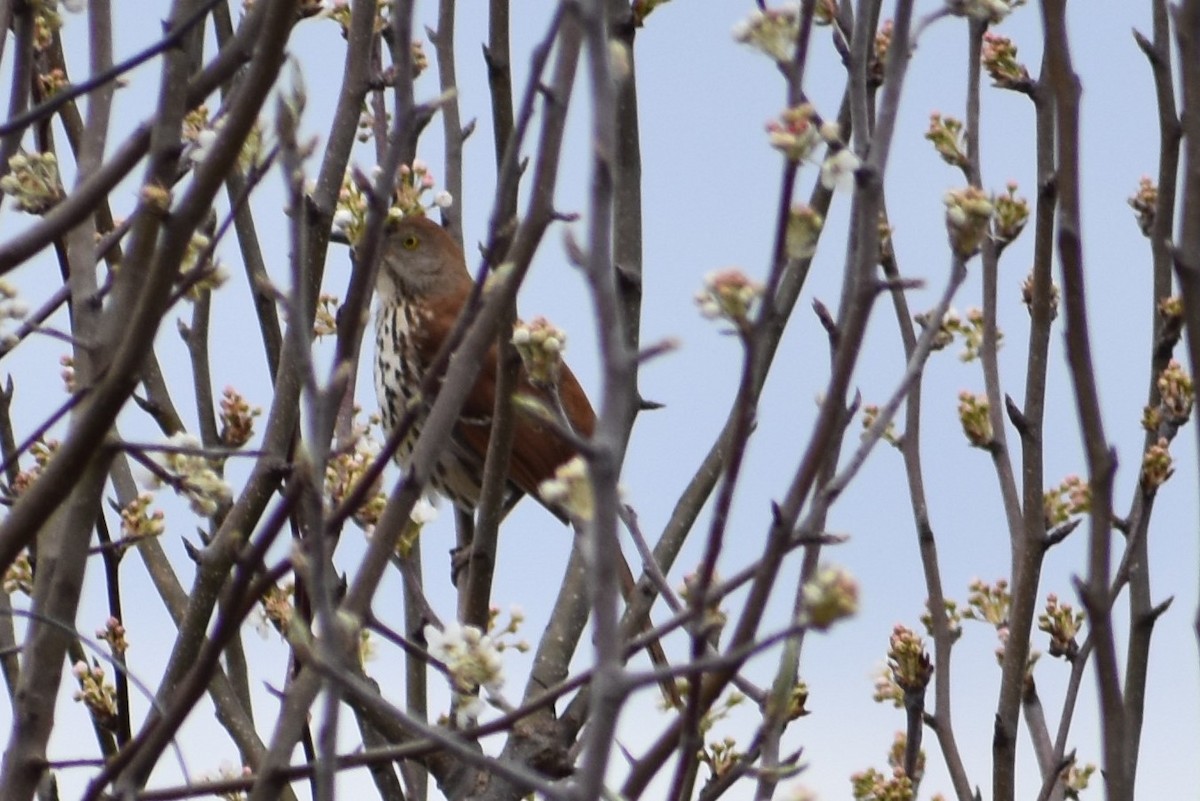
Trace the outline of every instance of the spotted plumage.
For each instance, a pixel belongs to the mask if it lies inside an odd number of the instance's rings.
[[[397,460],[407,469],[418,436],[427,416],[430,401],[418,398],[422,378],[452,328],[473,285],[462,252],[446,232],[427,218],[409,218],[394,225],[385,239],[377,286],[375,386],[385,432],[393,432],[410,406],[417,404],[416,421],[397,450]],[[494,347],[484,356],[476,383],[467,398],[449,442],[430,475],[432,487],[465,511],[477,506],[495,398],[496,351]],[[535,493],[539,483],[553,476],[555,469],[576,454],[572,446],[548,427],[520,414],[516,420],[508,479],[512,493]],[[596,418],[574,375],[564,365],[558,392],[572,427],[583,436],[591,436]],[[521,372],[516,392],[550,400],[544,389],[533,386]]]

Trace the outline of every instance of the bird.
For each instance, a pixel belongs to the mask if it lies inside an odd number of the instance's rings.
[[[418,404],[414,423],[398,446],[396,458],[403,468],[409,469],[416,441],[428,413],[430,402],[419,394],[419,387],[443,343],[449,337],[474,285],[462,250],[448,232],[426,216],[410,216],[390,224],[382,246],[376,288],[374,381],[384,433],[392,435],[413,403]],[[492,428],[497,380],[497,347],[493,344],[483,357],[475,383],[468,394],[446,448],[441,453],[429,476],[432,487],[459,508],[471,514],[479,504],[485,458]],[[515,415],[513,443],[508,464],[506,510],[524,495],[532,495],[562,520],[565,512],[542,499],[537,490],[541,483],[553,478],[557,469],[577,455],[577,448],[559,430],[527,414]],[[592,436],[597,418],[584,390],[568,366],[563,363],[555,389],[532,381],[523,364],[518,370],[515,394],[534,398],[552,409],[560,408],[574,433],[584,439]]]
[[[420,385],[444,342],[450,335],[474,284],[462,251],[448,232],[425,216],[411,216],[390,224],[383,242],[376,285],[377,306],[375,320],[376,348],[374,380],[383,428],[390,439],[412,403],[418,404],[414,421],[398,446],[396,458],[406,471],[410,466],[415,444],[429,411],[429,401],[420,395]],[[434,489],[470,515],[478,506],[495,405],[498,348],[493,344],[483,358],[474,384],[466,398],[448,444],[440,454],[429,476]],[[514,418],[513,440],[506,476],[508,487],[505,512],[525,495],[531,495],[563,522],[570,522],[568,511],[542,497],[538,486],[554,477],[558,469],[578,455],[575,445],[558,430],[533,416],[518,413]],[[569,366],[562,363],[553,387],[532,379],[523,363],[518,369],[515,394],[534,398],[550,409],[558,408],[576,437],[591,438],[597,419],[587,396]],[[622,554],[618,562],[622,594],[629,600],[636,586],[631,568]],[[663,694],[678,709],[682,701],[672,679],[661,681]],[[661,643],[652,640],[647,647],[653,664],[668,664]],[[452,581],[456,582],[465,559],[460,552],[453,558]],[[642,624],[647,631],[652,627],[648,620]]]

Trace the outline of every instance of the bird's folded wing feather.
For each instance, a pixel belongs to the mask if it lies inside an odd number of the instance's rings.
[[[536,496],[538,484],[552,477],[556,469],[577,453],[570,443],[530,413],[518,411],[514,421],[514,439],[509,468],[509,479],[522,491]],[[467,396],[456,432],[456,439],[473,450],[483,462],[490,436],[497,371],[497,349],[493,344],[484,355],[475,384]],[[587,397],[571,370],[564,364],[561,371],[558,390],[563,409],[573,429],[581,437],[589,437],[594,433],[595,415]],[[448,298],[443,301],[449,308],[445,310],[437,308],[440,299],[434,301],[432,312],[423,327],[424,337],[416,344],[427,364],[435,357],[431,343],[443,342],[450,334],[455,318],[454,314],[443,312],[462,307],[461,299]],[[531,397],[539,401],[550,411],[556,408],[554,397],[547,389],[532,385],[522,366],[519,370],[516,394]]]

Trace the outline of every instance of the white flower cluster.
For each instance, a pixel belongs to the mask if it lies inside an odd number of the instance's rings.
[[[804,602],[804,610],[801,616],[802,623],[820,631],[826,631],[837,621],[856,613],[858,608],[858,584],[852,575],[841,567],[833,566],[822,566],[811,580],[805,584],[802,590]]]
[[[500,651],[493,639],[476,627],[451,621],[442,631],[431,625],[425,628],[424,633],[430,655],[445,665],[450,675],[455,694],[457,724],[465,726],[482,712],[482,703],[477,691],[482,688],[491,697],[497,697],[504,683],[503,666]]]
[[[566,345],[566,334],[543,317],[539,317],[528,323],[519,320],[515,325],[511,340],[522,360],[530,380],[536,385],[550,386],[557,383],[562,361],[562,354]]]
[[[423,497],[418,499],[410,513],[410,519],[414,524],[421,526],[436,519],[438,515],[438,510],[430,501]]]
[[[64,196],[56,158],[53,152],[16,153],[9,160],[9,173],[0,179],[0,192],[13,198],[17,208],[23,212],[36,215],[44,214],[56,205]]]
[[[188,154],[188,159],[192,165],[199,165],[208,157],[217,138],[217,130],[211,127],[207,127],[197,133],[193,147]]]
[[[862,166],[862,160],[844,144],[842,139],[840,127],[836,121],[826,121],[821,128],[821,136],[830,147],[828,154],[821,166],[820,179],[823,186],[828,190],[849,192],[854,189],[857,172]]]
[[[969,186],[958,190],[948,191],[944,196],[944,203],[946,207],[945,220],[951,245],[956,254],[964,258],[968,258],[978,252],[988,232],[988,228],[994,212],[994,207],[987,194],[977,187]]]
[[[1024,0],[946,0],[946,6],[951,13],[957,16],[962,16],[991,24],[999,23],[1018,6],[1023,5]]]
[[[29,313],[28,306],[20,299],[16,290],[8,281],[0,278],[0,327],[6,321],[11,320],[15,321],[24,319]],[[0,332],[0,345],[6,348],[11,348],[17,344],[17,336],[11,332]]]
[[[228,502],[232,496],[232,489],[213,468],[209,460],[198,453],[168,452],[161,455],[160,463],[164,470],[177,480],[176,491],[188,498],[191,509],[200,516],[209,517],[217,512],[221,504]],[[167,444],[172,447],[198,451],[203,447],[197,438],[185,432],[179,432],[171,437]],[[154,483],[162,483],[156,478]]]
[[[799,28],[800,9],[798,3],[790,3],[775,9],[756,9],[745,19],[734,26],[732,33],[735,40],[762,52],[779,62],[790,62],[794,56],[796,39]]]
[[[747,322],[762,295],[764,289],[761,284],[750,279],[737,268],[710,271],[704,278],[704,287],[695,294],[695,300],[702,316],[708,319],[724,318],[736,324],[743,324]]]
[[[861,159],[849,149],[844,147],[832,153],[822,162],[820,177],[821,183],[827,190],[850,191],[854,188],[856,174],[862,165]]]
[[[432,192],[437,180],[423,159],[415,159],[411,165],[401,165],[397,175],[397,185],[388,214],[389,220],[394,221],[413,216],[424,216],[426,211],[431,208],[448,209],[454,204],[453,194],[444,190],[435,192],[427,205],[424,198],[427,192]],[[352,245],[356,244],[364,232],[369,200],[366,189],[349,173],[345,176],[332,222],[333,231]],[[370,181],[377,181],[382,169],[377,165],[370,170]]]
[[[538,488],[539,495],[549,505],[562,508],[574,519],[584,521],[591,520],[594,515],[594,500],[586,462],[581,456],[576,456],[558,468],[555,473],[555,477],[542,482]]]

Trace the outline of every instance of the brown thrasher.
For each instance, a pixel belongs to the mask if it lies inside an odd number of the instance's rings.
[[[409,217],[391,226],[384,240],[377,284],[375,385],[384,429],[389,435],[397,428],[408,406],[417,397],[423,376],[452,330],[473,286],[463,253],[449,234],[426,217]],[[495,402],[497,349],[493,344],[484,357],[475,383],[468,395],[449,442],[430,475],[433,487],[464,511],[473,512],[478,503]],[[576,455],[576,449],[553,429],[524,414],[516,414],[514,436],[508,467],[509,502],[519,499],[521,493],[532,495],[563,521],[568,519],[563,510],[545,502],[538,492],[540,482],[553,478],[557,469]],[[562,410],[575,433],[588,438],[594,433],[595,415],[586,395],[566,364],[561,365],[557,387]],[[397,449],[397,459],[407,469],[429,405],[423,400],[416,421]],[[548,389],[531,382],[523,365],[518,372],[516,394],[532,396],[554,409],[558,406]],[[634,588],[634,577],[623,555],[619,561],[623,595],[629,598]],[[647,648],[655,665],[667,665],[661,644],[654,640]],[[672,679],[662,681],[664,695],[679,709],[681,702]]]
[[[384,429],[389,435],[397,428],[409,404],[416,398],[425,373],[452,330],[473,286],[462,251],[446,231],[426,217],[409,217],[391,225],[383,243],[377,285],[375,385]],[[465,511],[473,511],[478,503],[495,402],[497,350],[494,344],[483,358],[475,384],[466,399],[450,440],[429,478],[434,489]],[[577,454],[570,443],[549,427],[526,415],[517,413],[507,478],[513,500],[523,493],[539,498],[538,484],[554,477],[555,470]],[[575,432],[584,437],[592,436],[596,416],[578,381],[564,363],[559,376],[558,391],[563,411]],[[407,468],[429,404],[424,400],[425,408],[418,409],[416,422],[397,450],[397,459]],[[522,366],[515,393],[535,397],[554,409],[557,405],[547,389],[532,384]],[[563,512],[547,505],[560,518]]]

